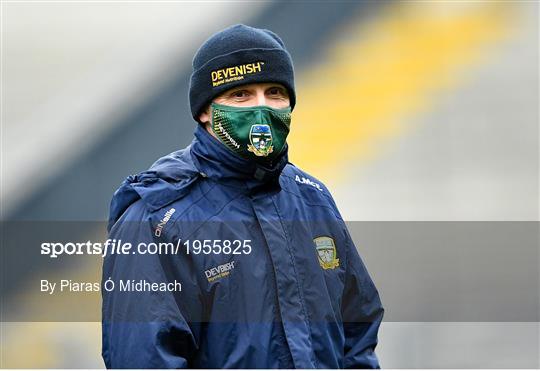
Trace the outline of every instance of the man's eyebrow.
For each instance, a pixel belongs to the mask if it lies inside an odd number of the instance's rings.
[[[249,90],[249,88],[245,87],[236,87],[238,88],[233,88],[226,93],[231,94],[236,92],[245,90]]]

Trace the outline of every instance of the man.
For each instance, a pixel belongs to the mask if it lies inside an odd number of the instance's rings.
[[[281,39],[271,31],[236,25],[215,34],[202,45],[194,57],[190,88],[190,102],[193,118],[199,122],[191,146],[159,159],[148,171],[127,178],[112,198],[109,228],[110,238],[140,246],[175,246],[176,250],[150,254],[144,250],[106,256],[103,268],[103,357],[108,368],[353,368],[376,368],[380,366],[374,351],[383,311],[377,291],[364,266],[330,193],[322,183],[288,162],[287,137],[295,101],[292,61]],[[149,289],[149,283],[164,285],[180,283],[179,289]]]

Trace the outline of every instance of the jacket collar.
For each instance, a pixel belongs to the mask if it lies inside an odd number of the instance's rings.
[[[199,124],[194,132],[195,137],[190,148],[194,163],[203,177],[207,177],[214,180],[221,182],[231,183],[231,185],[243,185],[250,190],[273,188],[279,188],[279,176],[288,162],[288,147],[285,148],[283,152],[269,167],[240,157],[230,151],[217,139],[205,130],[203,126]]]

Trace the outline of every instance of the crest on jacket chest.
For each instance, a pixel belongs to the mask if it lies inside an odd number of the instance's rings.
[[[330,269],[334,269],[339,266],[339,260],[337,257],[336,247],[334,241],[331,237],[325,236],[321,236],[314,239],[315,246],[317,253],[320,266],[325,270]]]

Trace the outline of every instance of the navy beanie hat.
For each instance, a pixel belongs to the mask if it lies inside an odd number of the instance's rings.
[[[273,82],[282,84],[288,90],[291,108],[295,106],[294,73],[292,59],[285,47],[283,41],[272,31],[250,27],[242,24],[238,24],[227,28],[213,35],[203,43],[195,55],[193,61],[193,70],[190,81],[189,100],[193,117],[197,121],[200,113],[211,100],[216,96],[227,90],[239,85],[261,82]]]

